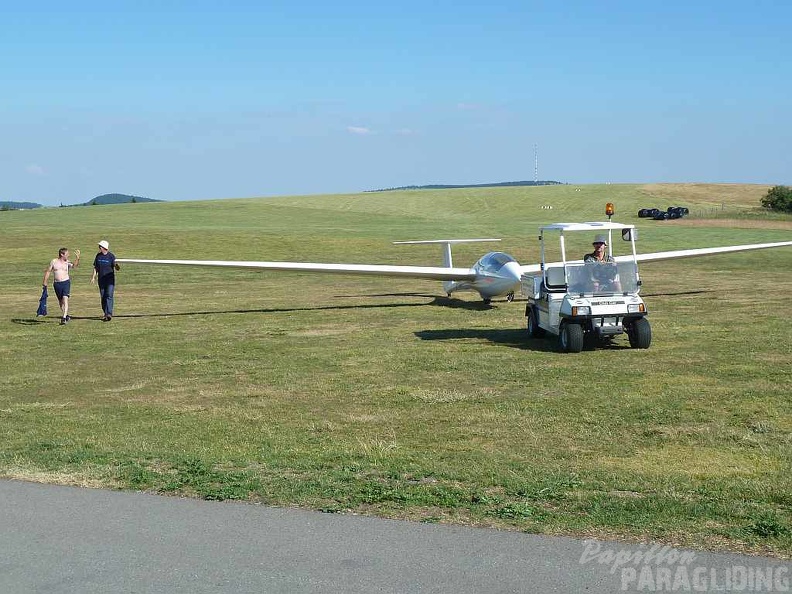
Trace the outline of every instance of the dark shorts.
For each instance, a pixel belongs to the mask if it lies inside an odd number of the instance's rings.
[[[62,299],[64,297],[70,297],[70,280],[66,280],[64,281],[54,282],[53,287],[56,295],[58,299]]]

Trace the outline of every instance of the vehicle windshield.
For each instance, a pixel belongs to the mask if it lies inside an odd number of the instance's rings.
[[[587,263],[567,264],[566,269],[567,284],[569,293],[584,294],[619,294],[626,293],[637,294],[640,289],[638,282],[637,267],[634,262],[604,262],[600,263],[589,262]]]

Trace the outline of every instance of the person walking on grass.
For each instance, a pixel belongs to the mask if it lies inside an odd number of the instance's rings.
[[[114,272],[120,270],[120,268],[116,261],[115,255],[109,251],[109,244],[106,240],[102,240],[98,242],[99,250],[94,259],[93,274],[91,280],[91,284],[98,282],[103,313],[102,321],[111,321],[113,314],[113,308],[115,277]]]
[[[43,288],[47,288],[50,274],[53,274],[53,287],[57,297],[62,313],[60,324],[64,325],[72,319],[69,313],[70,283],[70,269],[78,267],[80,259],[80,250],[75,250],[75,254],[76,258],[73,264],[69,259],[69,249],[64,247],[59,250],[58,258],[52,260],[45,270],[43,281]]]

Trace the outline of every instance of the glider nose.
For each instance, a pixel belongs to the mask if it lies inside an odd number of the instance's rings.
[[[516,261],[512,261],[505,264],[501,271],[503,275],[511,280],[516,284],[520,283],[521,279],[521,272],[520,265]]]

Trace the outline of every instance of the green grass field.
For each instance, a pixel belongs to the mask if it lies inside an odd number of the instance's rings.
[[[126,265],[119,274],[114,321],[101,323],[98,293],[88,282],[96,241],[107,238],[118,257],[440,264],[437,246],[393,246],[390,241],[455,237],[503,237],[500,246],[463,245],[454,251],[456,265],[470,265],[486,249],[503,249],[525,264],[538,261],[537,226],[554,221],[601,220],[605,201],[616,202],[618,221],[639,222],[641,251],[789,240],[792,217],[764,216],[756,207],[766,188],[751,186],[659,186],[606,185],[427,191],[89,207],[0,213],[2,372],[0,379],[1,476],[37,481],[138,490],[211,499],[233,499],[418,520],[631,540],[651,540],[713,550],[735,550],[792,556],[792,327],[789,323],[792,248],[649,264],[641,269],[654,337],[650,350],[630,350],[624,337],[612,347],[568,356],[555,351],[552,341],[526,338],[523,302],[498,301],[486,309],[473,293],[446,300],[438,283],[390,279]],[[44,267],[62,245],[83,250],[84,262],[73,277],[72,324],[59,326],[55,299],[45,320],[34,318]],[[695,209],[727,204],[733,224],[720,218],[661,222],[637,220],[638,207],[677,204]]]

